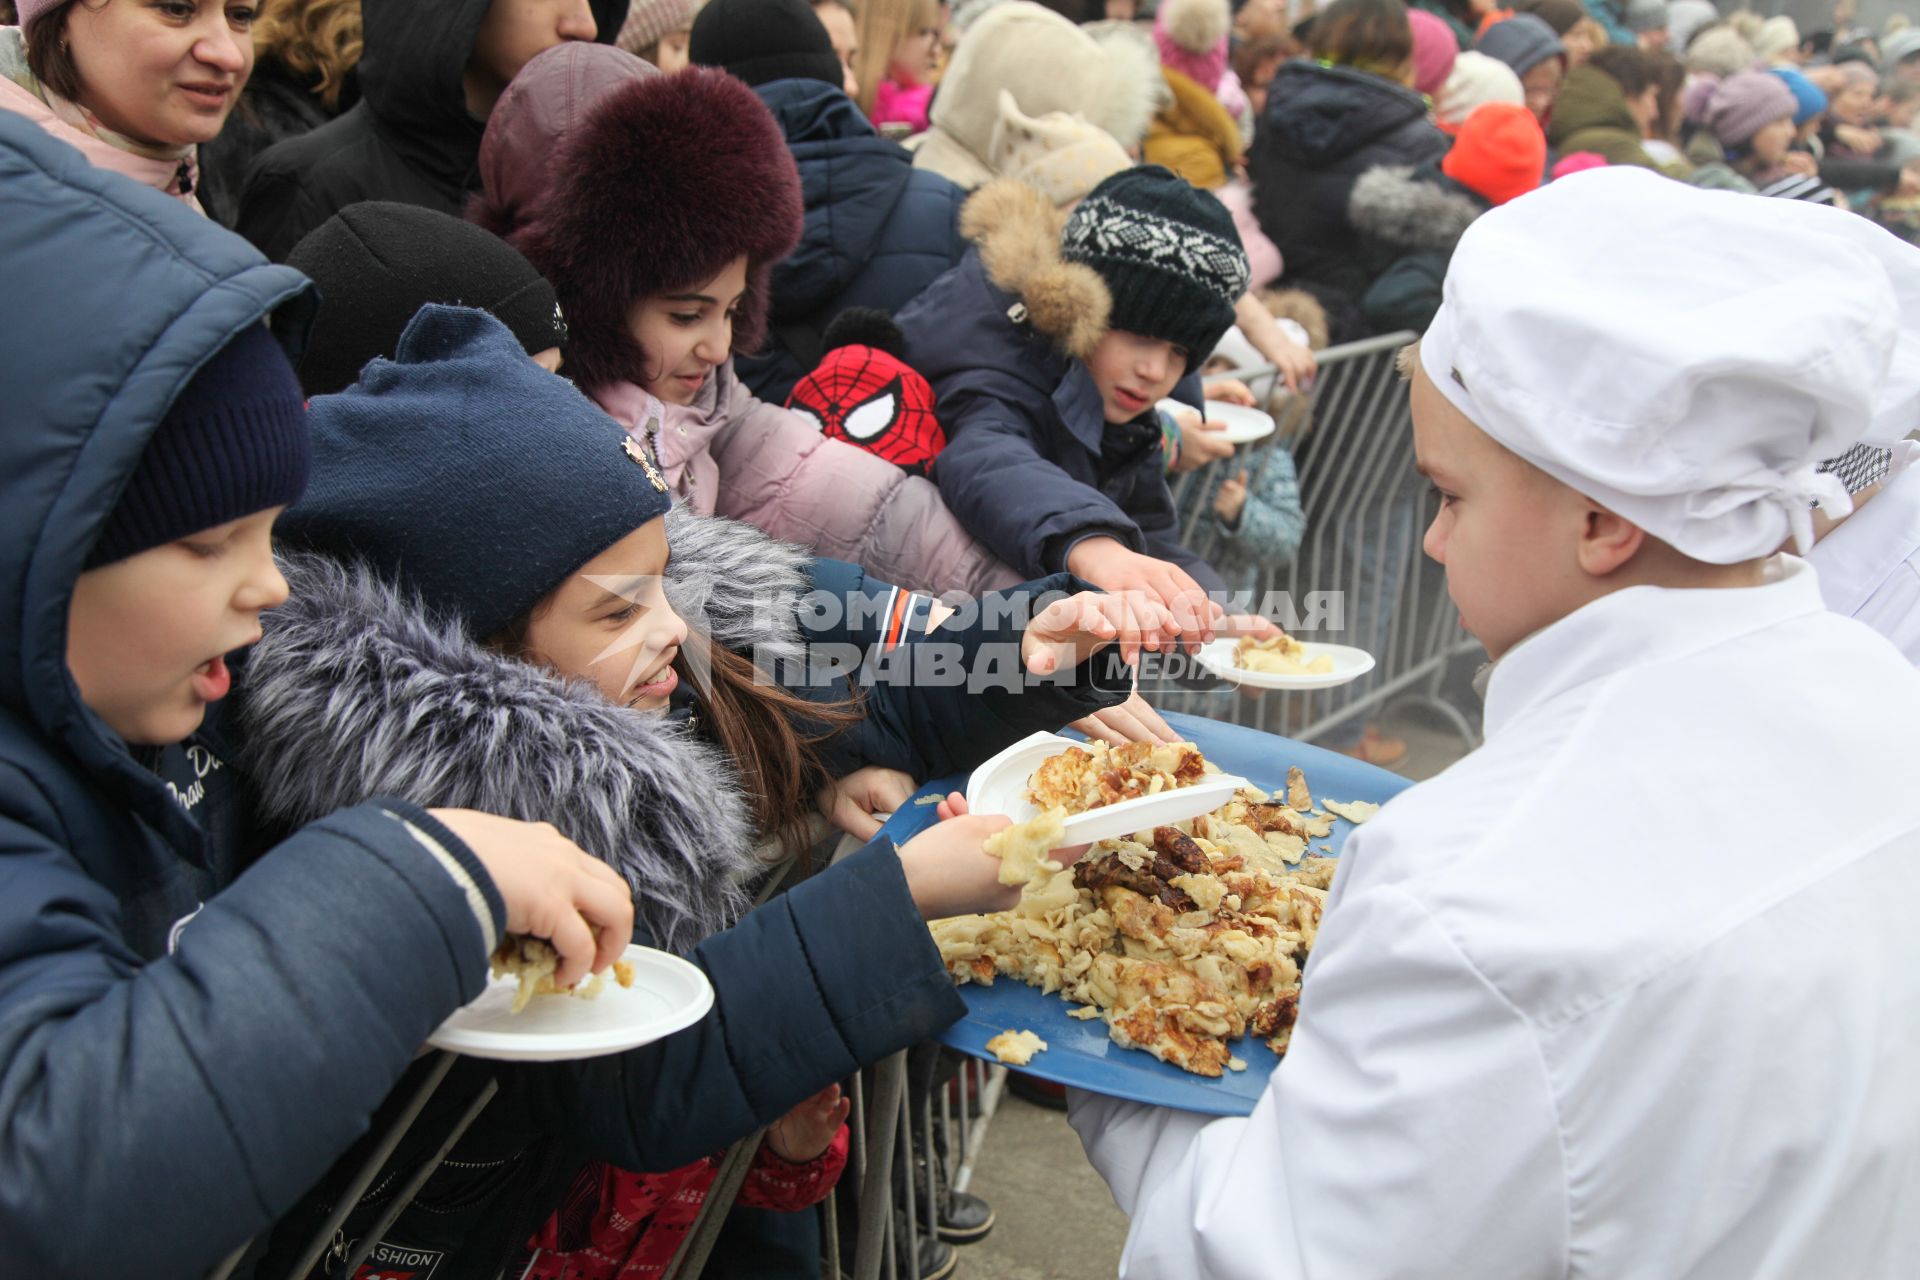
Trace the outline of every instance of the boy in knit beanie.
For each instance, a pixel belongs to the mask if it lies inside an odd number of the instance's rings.
[[[1181,544],[1165,470],[1157,402],[1183,387],[1188,403],[1201,402],[1195,373],[1234,318],[1234,302],[1246,291],[1249,267],[1225,207],[1161,167],[1139,165],[1100,182],[1065,222],[1044,195],[1004,179],[980,190],[963,211],[962,230],[976,244],[962,261],[895,317],[906,337],[906,359],[933,383],[948,444],[932,472],[951,511],[1001,558],[1031,576],[1066,568],[1106,590],[1139,587],[1181,613],[1191,635],[1210,630],[1213,615],[1203,596],[1224,586],[1212,568]]]

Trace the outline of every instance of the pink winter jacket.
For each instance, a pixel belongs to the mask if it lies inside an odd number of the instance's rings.
[[[130,152],[61,119],[40,97],[5,74],[0,74],[0,109],[11,110],[38,125],[50,135],[75,147],[96,167],[117,172],[185,202],[198,212],[204,212],[196,198],[182,188],[180,181],[180,161],[155,159]],[[0,38],[8,47],[0,52],[0,69],[8,66],[15,57],[21,58],[18,28],[0,27]],[[197,151],[186,156],[190,181],[197,173]]]
[[[926,592],[974,595],[1020,582],[1021,578],[966,532],[944,504],[935,485],[845,441],[828,439],[792,411],[756,399],[738,380],[730,360],[714,373],[691,406],[666,405],[633,383],[620,382],[591,390],[592,397],[633,436],[651,446],[674,492],[700,514],[717,514],[750,523],[769,535],[808,548],[816,555],[856,562],[877,579]]]

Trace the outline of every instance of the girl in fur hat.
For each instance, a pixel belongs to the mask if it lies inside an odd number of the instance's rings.
[[[1147,603],[1085,594],[1057,602],[1020,633],[987,607],[968,619],[943,619],[929,599],[872,585],[853,566],[814,561],[741,525],[677,512],[649,455],[567,384],[540,369],[506,326],[476,310],[429,306],[351,391],[313,401],[315,481],[278,527],[295,603],[275,614],[247,669],[246,753],[265,813],[291,823],[352,796],[466,797],[565,829],[614,865],[632,885],[640,938],[693,956],[716,985],[715,1014],[686,1033],[591,1068],[557,1067],[512,1078],[386,1241],[395,1248],[448,1251],[454,1274],[489,1274],[541,1224],[583,1164],[678,1170],[649,1179],[594,1167],[587,1191],[613,1193],[593,1225],[556,1222],[540,1238],[547,1249],[613,1251],[618,1237],[632,1262],[669,1256],[715,1172],[703,1157],[765,1124],[773,1127],[749,1200],[795,1209],[825,1194],[844,1155],[837,1136],[846,1108],[830,1085],[863,1063],[929,1035],[959,1010],[937,956],[915,920],[972,894],[968,846],[1003,820],[963,817],[926,848],[878,842],[750,915],[740,885],[757,871],[756,833],[802,842],[817,785],[859,763],[930,777],[968,767],[1010,740],[1125,697],[1130,681],[1120,647],[1162,643],[1162,614]],[[967,675],[1006,648],[1029,673],[1066,676],[1020,690],[887,683],[888,666],[922,671],[937,646]],[[817,679],[792,674],[847,651],[873,658],[874,686],[856,703],[842,661]],[[609,1215],[644,1201],[657,1207],[653,1233],[638,1238]],[[476,1193],[465,1170],[492,1160],[514,1168]],[[455,1108],[471,1097],[450,1083],[437,1096]],[[426,1153],[406,1145],[395,1161],[403,1169]],[[802,612],[833,624],[802,633]],[[1064,576],[1022,594],[1072,587]]]
[[[653,454],[674,494],[700,513],[728,515],[823,555],[855,561],[881,578],[930,590],[972,594],[1020,580],[953,520],[932,485],[842,441],[829,440],[792,412],[756,399],[734,373],[733,352],[755,349],[766,329],[771,266],[793,248],[802,228],[802,203],[797,171],[778,125],[752,90],[722,71],[698,67],[621,85],[599,99],[554,151],[526,146],[507,166],[535,172],[546,184],[544,195],[506,235],[554,285],[572,333],[564,371]]]

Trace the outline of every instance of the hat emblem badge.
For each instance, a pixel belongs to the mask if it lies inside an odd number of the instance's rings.
[[[649,481],[656,490],[664,492],[668,489],[667,481],[643,445],[632,437],[623,433],[621,441],[622,450],[629,458],[644,469]]]

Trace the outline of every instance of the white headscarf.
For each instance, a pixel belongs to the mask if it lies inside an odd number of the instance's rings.
[[[1482,215],[1460,240],[1445,280],[1442,306],[1421,344],[1421,362],[1436,387],[1476,425],[1513,452],[1693,558],[1725,565],[1768,555],[1792,537],[1803,552],[1810,545],[1814,505],[1837,517],[1852,509],[1844,484],[1816,467],[1861,441],[1887,445],[1920,427],[1920,252],[1858,215],[1823,206],[1698,189],[1638,168],[1611,167],[1572,175]]]

